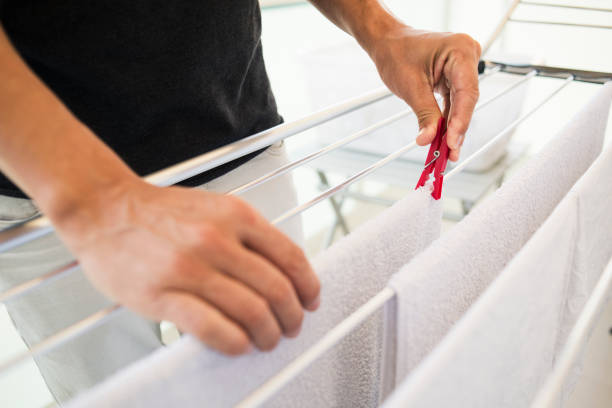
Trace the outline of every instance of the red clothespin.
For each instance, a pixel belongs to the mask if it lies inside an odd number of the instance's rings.
[[[449,149],[446,140],[446,131],[447,131],[445,118],[441,117],[438,123],[436,135],[430,146],[430,149],[425,163],[425,167],[415,189],[423,187],[429,178],[429,175],[433,172],[435,177],[433,185],[432,197],[437,200],[440,199],[441,195],[444,173],[448,161]]]

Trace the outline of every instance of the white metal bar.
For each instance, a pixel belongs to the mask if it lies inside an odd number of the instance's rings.
[[[217,149],[150,175],[146,178],[149,183],[161,186],[169,186],[236,159],[248,154],[264,148],[287,138],[348,113],[393,95],[387,88],[380,88],[363,95],[329,107],[289,123],[282,124]]]
[[[75,260],[60,268],[44,274],[28,281],[20,284],[0,294],[0,302],[7,302],[25,294],[34,289],[37,289],[69,274],[79,268],[78,262]]]
[[[290,170],[321,156],[339,147],[366,135],[370,133],[376,129],[413,113],[410,109],[395,115],[354,134],[340,140],[320,150],[288,164],[229,192],[226,194],[236,194],[246,191],[283,174]],[[5,292],[0,294],[0,302],[6,302],[30,291],[40,285],[48,283],[45,279],[56,279],[71,273],[78,268],[73,263],[39,277],[35,278]],[[535,72],[529,73],[522,79],[499,93],[482,104],[484,106],[531,78]],[[500,71],[501,66],[496,66],[480,76],[480,81],[491,75]]]
[[[253,152],[271,145],[279,141],[358,109],[393,95],[387,88],[381,88],[324,109],[292,122],[282,124],[201,155],[152,174],[144,178],[147,182],[160,186],[169,186]],[[38,217],[38,218],[13,227],[0,232],[0,253],[18,246],[52,232],[53,228],[47,217]]]
[[[368,175],[416,147],[416,141],[389,155],[350,177],[341,183],[325,191],[311,200],[296,207],[288,211],[272,221],[272,224],[278,224],[296,215],[318,203],[343,190],[350,185]],[[44,341],[44,346],[37,346],[19,356],[15,359],[10,361],[17,363],[28,357],[37,355],[45,352],[55,347],[55,342],[64,341],[63,337],[59,333]],[[535,75],[535,71],[529,73],[523,78],[505,89],[491,98],[477,106],[476,110],[480,109],[512,90],[531,78]],[[91,326],[97,325],[96,319],[91,321],[89,317],[84,320],[76,323],[72,326],[66,329],[68,334],[72,333],[71,327],[87,327],[82,325],[84,321],[88,321]],[[61,273],[68,273],[72,271],[67,269]],[[105,314],[98,319],[106,319]],[[33,285],[27,285],[29,291]],[[4,365],[0,365],[0,372],[1,372]],[[51,272],[52,276],[58,276],[53,272]],[[112,307],[120,308],[119,304]]]
[[[455,175],[492,146],[501,138],[508,135],[513,130],[521,123],[530,117],[540,108],[573,81],[574,77],[570,76],[565,81],[527,113],[517,119],[510,124],[483,146],[469,157],[458,164],[449,172],[445,176],[445,180]]]
[[[532,408],[547,408],[555,406],[554,402],[559,396],[559,392],[562,390],[564,381],[571,370],[574,362],[578,357],[581,351],[585,337],[590,331],[599,314],[600,306],[608,300],[612,294],[612,262],[610,262],[604,271],[599,280],[568,337],[562,353],[556,364],[553,373],[547,380],[541,389],[533,403]]]
[[[0,364],[0,373],[23,361],[28,358],[47,352],[62,344],[71,338],[90,329],[99,325],[103,321],[109,318],[110,312],[122,310],[122,306],[116,304],[108,308],[103,310],[80,321],[48,338],[24,352]],[[364,177],[372,172],[404,154],[416,146],[416,141],[412,143],[380,160],[376,163],[361,171],[338,185],[331,188],[308,202],[301,205],[287,212],[272,222],[272,224],[280,223],[317,203],[342,190],[351,184]]]
[[[150,175],[144,178],[147,182],[161,186],[171,185],[258,150],[284,139],[358,109],[381,100],[392,95],[390,91],[385,88],[381,88],[311,114],[293,122],[282,124],[231,144],[217,149]],[[11,249],[41,237],[53,231],[53,227],[47,218],[42,216],[5,230],[0,231],[0,253],[5,252]],[[499,71],[501,67],[495,66],[493,69],[481,76],[483,78]]]
[[[536,24],[561,26],[576,27],[590,28],[599,29],[612,29],[612,25],[587,24],[581,23],[576,23],[553,21],[538,20],[522,19],[510,18],[508,21],[516,23]]]
[[[318,196],[307,202],[287,212],[271,222],[277,224],[284,221],[290,217],[294,216],[342,190],[381,167],[396,159],[410,150],[417,146],[413,141],[412,143],[382,159],[339,184],[327,190]],[[6,294],[5,298],[16,296],[16,292],[30,290],[36,285],[41,283],[41,279],[48,278],[56,278],[60,274],[69,273],[78,267],[75,263],[67,266],[60,270],[52,272],[41,278],[26,283]],[[59,332],[58,334],[49,339],[27,352],[23,353],[22,356],[11,361],[18,363],[29,356],[33,356],[47,351],[55,347],[54,341],[64,341]],[[509,87],[495,96],[480,105],[480,109],[493,101],[529,79],[536,73],[534,72]],[[96,324],[95,320],[88,318],[83,321],[77,323],[73,326],[82,327],[84,321],[88,321],[92,327]],[[102,315],[98,319],[105,319],[107,315]],[[66,335],[73,333],[69,330]],[[118,304],[112,307],[119,308]]]
[[[396,295],[391,288],[386,287],[331,330],[322,338],[291,363],[276,374],[243,400],[238,406],[242,408],[260,406],[285,385],[298,375],[313,362],[321,356],[362,323],[366,321],[370,316],[380,309]],[[572,81],[572,76],[550,94],[531,111],[522,117],[523,120],[532,115],[536,110],[549,100]],[[487,149],[481,149],[473,154],[470,158],[478,156]],[[500,134],[506,134],[509,128],[505,128]],[[513,122],[515,128],[522,120]],[[496,136],[493,140],[499,138]]]
[[[366,176],[413,149],[417,146],[416,142],[412,142],[397,151],[386,156],[382,159],[371,165],[347,179],[343,182],[327,190],[316,197],[286,212],[272,221],[272,224],[278,224],[287,220],[331,196],[343,190],[350,185]]]
[[[104,310],[103,310],[76,323],[64,330],[50,337],[26,351],[0,364],[0,373],[23,361],[28,358],[47,352],[62,344],[71,338],[92,328],[109,318],[111,311],[115,311],[123,309],[120,305],[116,304]],[[336,186],[330,189],[306,203],[284,214],[271,223],[275,224],[279,223],[293,216],[345,188],[349,185],[400,156],[416,146],[416,141],[389,155]]]
[[[44,352],[48,352],[58,347],[73,338],[100,325],[121,311],[123,309],[118,305],[113,305],[95,313],[80,321],[62,330],[33,346],[27,351],[19,354],[1,363],[0,364],[0,374],[27,359],[38,355]],[[104,359],[104,356],[99,357]]]
[[[236,142],[217,149],[147,176],[145,180],[150,183],[161,186],[171,185],[258,150],[284,139],[353,111],[381,100],[393,94],[385,88],[381,88],[360,96],[329,107],[292,122],[279,125]],[[0,232],[0,253],[5,252],[11,249],[41,237],[53,231],[53,228],[47,217],[41,216]],[[500,67],[496,66],[480,77],[483,78],[500,71]]]
[[[587,70],[579,70],[574,68],[562,67],[556,67],[543,65],[527,64],[514,64],[492,61],[485,61],[486,65],[492,65],[500,68],[502,72],[511,74],[524,75],[532,70],[536,70],[538,76],[560,79],[565,79],[569,75],[574,75],[574,81],[578,81],[591,83],[602,84],[612,80],[612,72],[606,72]]]
[[[531,1],[521,1],[521,5],[536,6],[540,6],[556,8],[561,8],[581,10],[589,11],[604,12],[612,12],[612,9],[606,8],[593,7],[585,6],[580,6],[564,4],[547,3]]]
[[[369,134],[378,129],[415,113],[410,110],[406,110],[379,122],[353,134],[348,136],[304,157],[279,168],[228,192],[227,194],[238,194],[249,190],[263,183],[273,179],[295,168],[313,160]],[[501,66],[497,65],[492,68],[481,75],[479,79],[481,83],[486,78],[501,71]],[[529,78],[532,75],[528,74]],[[509,91],[509,89],[502,92]]]
[[[385,288],[370,300],[332,329],[324,336],[306,351],[239,403],[236,407],[243,408],[247,408],[260,406],[264,403],[279,390],[293,379],[320,357],[332,348],[348,334],[365,322],[368,317],[378,310],[395,295],[394,291],[389,288]]]
[[[332,195],[337,193],[356,181],[366,176],[381,167],[396,159],[416,147],[416,142],[414,142],[380,160],[367,168],[352,176],[343,182],[327,190],[318,196],[288,211],[277,218],[271,223],[278,224],[302,212]],[[477,106],[475,110],[478,110],[491,103],[511,90],[515,88],[524,82],[535,76],[536,72],[532,71],[524,78],[483,103]]]
[[[4,252],[46,235],[52,232],[53,228],[47,218],[42,215],[21,224],[0,231],[0,253]]]
[[[498,24],[493,32],[485,43],[482,48],[482,55],[486,55],[486,54],[497,39],[504,29],[506,24],[513,14],[515,10],[518,6],[522,0],[513,0],[506,12]]]
[[[350,143],[373,132],[378,129],[399,120],[412,114],[412,110],[406,110],[395,114],[366,128],[337,141],[319,150],[290,163],[232,190],[227,193],[231,195],[238,194],[249,190],[257,186],[273,179],[299,166],[309,162],[330,152],[340,147]]]

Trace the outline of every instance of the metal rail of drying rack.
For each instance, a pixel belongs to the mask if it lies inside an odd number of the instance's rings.
[[[336,118],[391,96],[390,90],[381,88],[321,110],[292,122],[282,124],[147,176],[145,181],[160,186],[169,186],[295,135]],[[526,81],[537,76],[564,79],[557,87],[526,113],[520,116],[469,157],[460,162],[444,178],[450,180],[476,158],[530,117],[541,107],[568,85],[574,81],[602,84],[612,79],[612,73],[537,65],[518,65],[485,60],[479,68],[481,80],[498,72],[520,75],[522,78],[488,100],[478,104],[476,109],[480,109],[499,98]],[[376,311],[394,296],[394,292],[387,287],[357,310],[286,367],[247,397],[239,406],[259,406]],[[45,353],[108,321],[122,311],[122,306],[115,304],[99,311],[71,325],[32,347],[27,351],[0,362],[0,374],[29,358]],[[411,110],[405,110],[303,157],[229,192],[235,194],[257,186],[397,120],[412,114]],[[327,199],[416,147],[416,143],[412,142],[344,180],[308,201],[284,213],[271,223],[278,224]],[[53,227],[45,216],[37,216],[31,219],[0,232],[0,254],[53,232]],[[517,6],[572,8],[596,12],[609,13],[612,9],[595,8],[514,0],[489,39],[483,46],[484,56],[509,22],[550,24],[599,29],[612,29],[608,26],[547,21],[531,21],[512,19]],[[0,302],[6,302],[68,275],[80,267],[77,260],[0,293]]]

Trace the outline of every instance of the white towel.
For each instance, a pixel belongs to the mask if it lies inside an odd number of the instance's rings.
[[[608,147],[570,192],[576,197],[578,205],[578,228],[575,246],[573,253],[570,275],[568,279],[564,303],[560,318],[559,334],[554,348],[555,352],[555,362],[566,347],[567,340],[595,287],[599,281],[603,270],[608,261],[612,256],[612,216],[610,212],[612,205],[612,147]],[[563,404],[572,392],[581,371],[582,357],[581,353],[575,356],[572,367],[565,379],[559,398],[559,403]],[[589,333],[582,333],[582,345],[586,344],[589,338]]]
[[[322,282],[322,304],[317,312],[306,316],[301,335],[295,340],[283,340],[275,351],[267,353],[255,352],[246,356],[235,358],[226,357],[212,351],[189,336],[133,365],[75,401],[71,407],[166,407],[170,406],[191,407],[219,407],[232,406],[286,365],[384,287],[389,277],[418,252],[439,235],[441,212],[441,203],[433,200],[428,191],[420,189],[368,222],[315,259],[313,265]],[[367,330],[360,330],[323,358],[321,366],[314,366],[291,383],[266,406],[357,406],[376,405],[378,398],[378,358],[381,341],[379,328],[383,325],[379,315],[379,321],[369,322]]]
[[[603,311],[612,300],[612,258],[593,291],[569,336],[561,354],[558,358],[553,371],[543,387],[539,390],[538,395],[532,404],[532,408],[548,408],[556,406],[562,407],[571,393],[574,383],[576,372],[580,370],[586,346],[592,336],[596,324],[600,318]]]
[[[545,220],[559,202],[600,152],[612,94],[612,84],[607,84],[557,135],[508,182],[450,231],[423,252],[391,279],[390,285],[397,293],[396,301],[388,306],[397,313],[397,331],[396,384],[400,382],[438,343]]]
[[[390,398],[385,406],[436,407],[456,406],[475,407],[525,407],[530,405],[538,390],[552,370],[558,352],[555,344],[565,344],[567,328],[575,324],[576,312],[582,309],[612,254],[612,218],[608,210],[612,207],[612,148],[593,164],[519,253],[438,346],[408,378],[395,395]],[[571,314],[565,306],[569,303]]]
[[[553,223],[538,231],[528,248],[519,255],[465,315],[431,354],[410,374],[406,380],[385,403],[385,408],[410,406],[415,407],[439,408],[452,406],[463,407],[527,407],[541,382],[546,369],[551,368],[560,314],[560,300],[565,286],[572,247],[576,233],[575,200],[571,201],[572,206],[564,206],[565,211],[557,213]]]

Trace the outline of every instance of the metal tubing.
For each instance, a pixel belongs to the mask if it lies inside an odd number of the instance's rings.
[[[562,26],[577,27],[589,28],[602,29],[612,29],[612,25],[602,25],[592,24],[574,23],[566,22],[550,21],[538,20],[520,19],[510,18],[508,21],[516,23],[537,24]]]
[[[320,150],[288,164],[229,192],[226,194],[237,194],[255,187],[265,182],[273,179],[299,166],[325,154],[339,147],[366,135],[376,129],[413,113],[412,111],[408,110],[395,115],[332,144]],[[62,267],[60,270],[52,271],[40,277],[35,278],[5,292],[0,294],[0,302],[9,300],[27,292],[45,283],[45,278],[51,278],[55,279],[70,273],[78,268],[70,268]],[[533,76],[534,73],[528,73],[524,79],[512,85],[482,104],[482,107],[518,86]],[[480,76],[481,81],[491,75],[500,71],[501,66],[496,66]]]
[[[589,11],[604,12],[612,12],[612,9],[604,8],[593,7],[583,6],[570,5],[562,4],[546,3],[531,1],[521,1],[521,5],[536,6],[540,6],[556,8],[561,8],[581,10]]]
[[[0,364],[0,373],[1,373],[13,367],[19,363],[31,357],[53,350],[73,338],[100,325],[121,311],[123,309],[118,305],[113,305],[95,313],[80,321],[62,330],[33,346],[28,350],[17,355]]]
[[[339,140],[319,150],[297,160],[289,163],[277,169],[228,192],[227,194],[238,194],[249,190],[263,183],[271,180],[299,166],[309,162],[330,152],[340,147],[350,143],[375,131],[376,130],[410,115],[414,112],[410,110],[406,110],[395,114],[364,129]]]
[[[329,350],[382,307],[396,295],[392,288],[386,287],[331,330],[323,337],[291,363],[272,377],[242,401],[238,406],[242,408],[260,406],[285,385],[297,376],[306,368]],[[531,111],[505,129],[492,140],[496,140],[501,135],[505,135],[510,127],[514,128],[520,122],[530,116],[540,107],[571,82],[573,78],[569,77],[565,82],[547,97]],[[467,161],[485,151],[487,146],[474,153]],[[461,170],[455,168],[453,174]],[[447,177],[453,175],[449,173]]]
[[[328,189],[319,195],[309,201],[298,206],[288,211],[272,221],[272,224],[278,224],[302,212],[320,202],[347,188],[348,186],[370,174],[416,147],[416,142],[412,142],[395,152],[387,156],[366,168],[350,177],[341,183]],[[60,332],[36,346],[32,349],[14,359],[15,363],[21,361],[25,358],[46,352],[56,346],[52,340],[64,342]],[[499,98],[508,92],[524,83],[535,75],[535,71],[529,73],[523,78],[481,104],[477,106],[476,110],[481,109]],[[77,323],[66,330],[76,326],[81,327],[84,321],[89,321],[92,326],[98,323],[89,317],[84,320]],[[41,283],[39,279],[32,283],[26,282],[29,291],[35,285]],[[72,269],[65,268],[60,274],[70,273]],[[49,273],[56,278],[61,272],[56,271]],[[4,365],[0,365],[0,372],[1,372]],[[113,306],[117,308],[121,308],[118,304]],[[106,316],[101,316],[100,319],[106,318]],[[12,297],[17,296],[13,292]]]
[[[34,289],[37,289],[69,274],[79,268],[78,261],[73,261],[57,269],[20,284],[0,294],[0,302],[4,303],[21,296],[29,292]]]
[[[361,171],[334,187],[327,190],[318,196],[288,211],[275,219],[272,223],[277,224],[286,220],[302,212],[323,200],[347,187],[349,185],[371,173],[381,167],[394,160],[416,147],[416,142],[414,142],[387,156],[365,169]],[[535,76],[536,72],[532,71],[524,78],[483,103],[477,106],[476,111],[491,103],[509,91],[515,88],[524,82]]]
[[[398,113],[386,119],[376,123],[364,129],[335,142],[317,151],[279,168],[228,192],[227,194],[238,194],[249,190],[265,182],[273,179],[297,167],[313,160],[369,134],[378,129],[403,118],[415,114],[411,109]],[[500,71],[502,66],[493,66],[479,77],[481,82],[486,78]]]
[[[494,61],[485,61],[487,66],[495,66],[500,67],[502,72],[512,74],[523,75],[536,69],[538,76],[560,79],[565,79],[569,75],[574,75],[574,81],[602,84],[612,80],[612,72],[600,72],[596,71],[572,69],[572,68],[546,66],[530,64],[511,64]]]
[[[280,389],[287,384],[320,357],[341,341],[345,336],[366,321],[366,319],[380,309],[388,301],[393,298],[395,294],[393,290],[387,287],[333,328],[328,333],[289,364],[243,400],[236,406],[240,408],[248,408],[261,406],[263,404]]]
[[[393,95],[387,88],[380,88],[363,95],[324,109],[289,123],[282,124],[217,149],[150,175],[146,178],[150,183],[162,186],[169,186],[236,159],[248,154],[264,148],[287,138],[343,115]]]
[[[259,149],[259,147],[245,147],[241,145],[257,142],[266,146],[264,142],[268,140],[268,145],[294,135],[298,133],[385,98],[391,96],[391,92],[382,88],[370,92],[366,94],[320,111],[293,122],[280,125],[229,145],[220,148],[146,177],[145,180],[152,184],[163,186],[174,184],[171,179],[175,177],[175,182],[181,181],[192,176],[232,160],[224,155],[243,149],[240,154],[244,155]],[[53,228],[46,217],[39,217],[0,232],[0,253],[23,244],[52,232]],[[481,75],[481,80],[500,71],[500,66],[492,66],[489,71]],[[352,141],[362,136],[353,135]],[[299,164],[309,161],[315,158],[310,158]],[[197,165],[200,170],[196,171]]]
[[[486,42],[482,48],[482,56],[486,55],[486,54],[502,32],[507,22],[512,16],[515,10],[518,6],[522,0],[513,0],[513,1],[508,8],[506,12],[496,27],[494,31]]]
[[[0,253],[5,252],[11,249],[22,245],[46,235],[52,232],[53,228],[47,217],[39,216],[23,223],[10,227],[4,230],[0,231]]]
[[[64,343],[77,335],[97,326],[109,318],[111,312],[123,310],[122,306],[116,304],[108,308],[94,314],[74,324],[37,344],[28,350],[0,364],[0,373],[25,360],[26,359],[49,351]],[[388,163],[404,154],[416,146],[416,141],[397,151],[389,155],[372,165],[356,174],[338,185],[327,190],[325,192],[311,200],[285,213],[271,223],[278,224],[336,193]]]
[[[501,138],[508,135],[513,130],[521,123],[530,117],[540,108],[574,80],[574,76],[570,76],[557,88],[527,113],[517,119],[510,124],[483,146],[469,157],[458,164],[449,172],[445,175],[445,179],[452,177],[459,172],[466,166],[480,155],[485,152]]]
[[[271,145],[286,138],[383,99],[393,95],[387,88],[381,88],[306,116],[293,122],[282,124],[201,155],[152,174],[144,178],[147,182],[160,186],[169,186],[253,152]],[[31,221],[26,222],[0,232],[0,253],[45,235],[53,231],[53,227],[46,217],[39,217]]]
[[[318,196],[286,212],[272,221],[272,224],[279,224],[289,219],[342,190],[392,161],[413,149],[417,146],[416,142],[412,142],[395,152],[390,154],[382,159],[371,165],[345,180],[345,181],[327,190]]]

